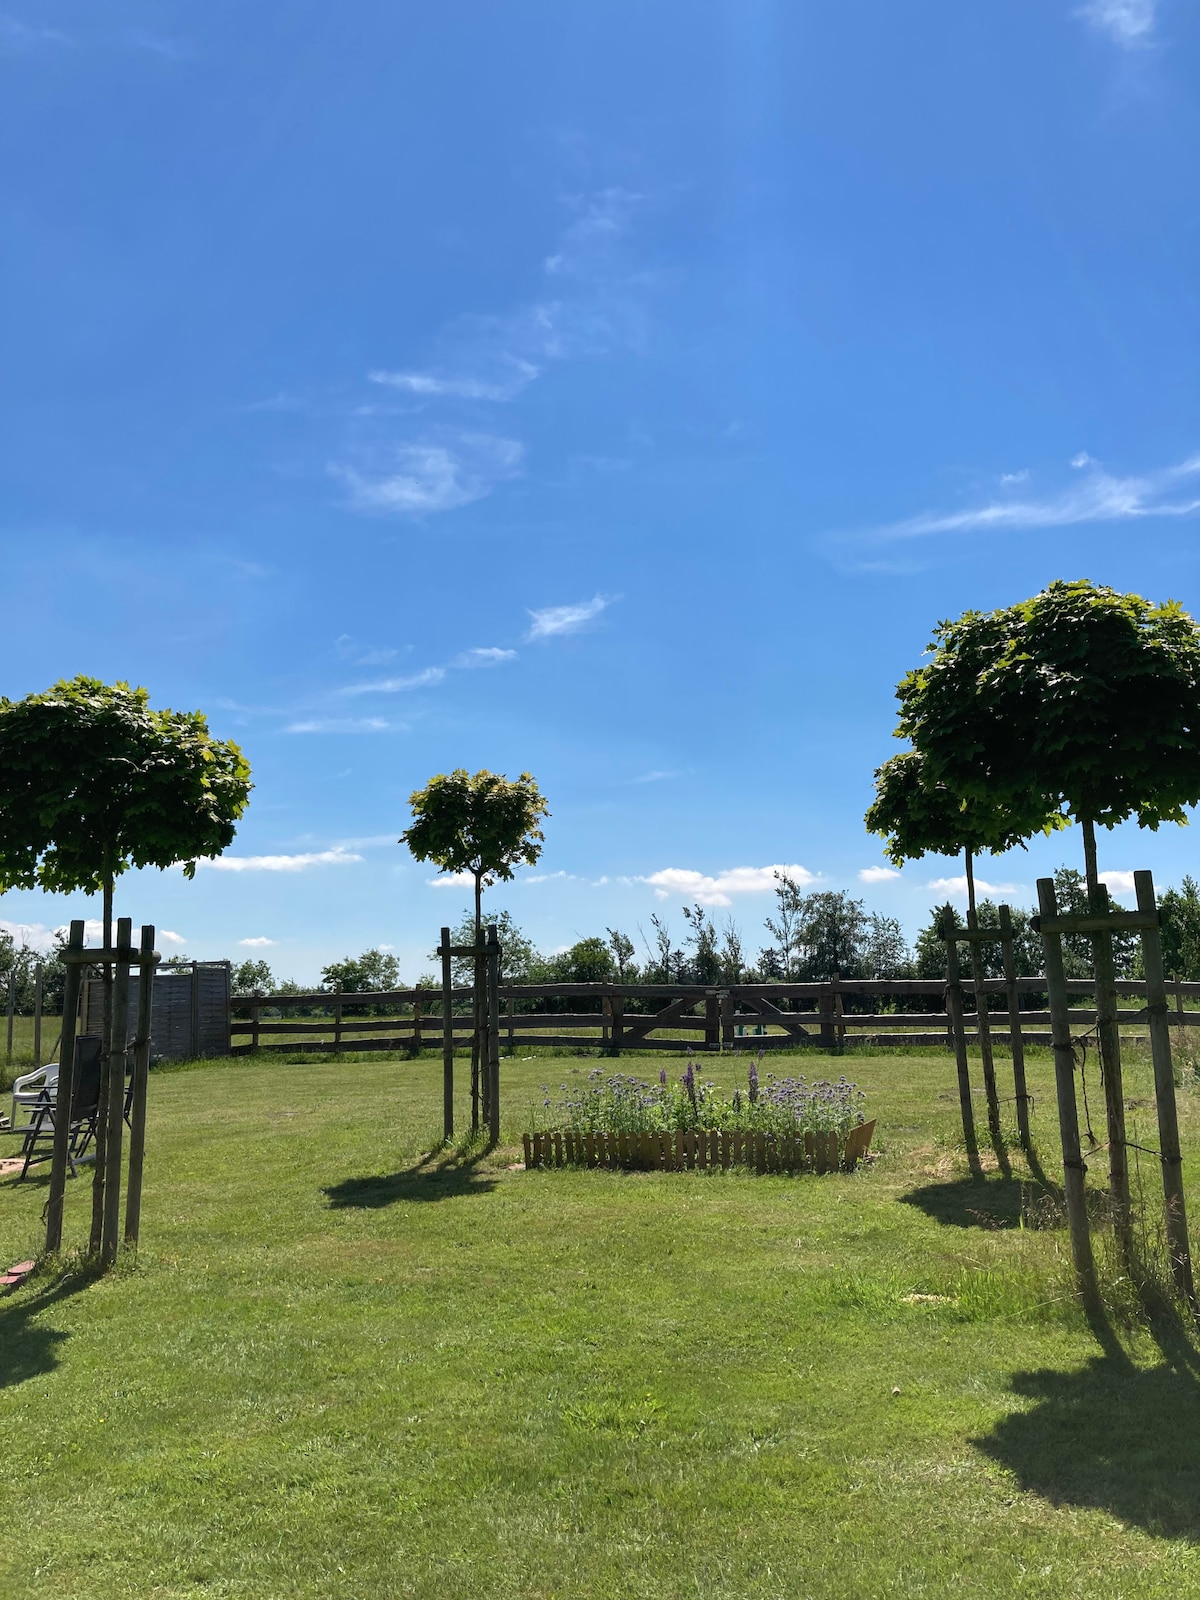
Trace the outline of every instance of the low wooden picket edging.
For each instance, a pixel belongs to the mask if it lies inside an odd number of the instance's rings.
[[[874,1119],[853,1129],[840,1144],[836,1132],[786,1135],[718,1130],[630,1133],[551,1131],[523,1134],[526,1167],[574,1165],[638,1170],[728,1169],[732,1166],[748,1166],[759,1172],[827,1172],[851,1169],[867,1154],[876,1124]]]

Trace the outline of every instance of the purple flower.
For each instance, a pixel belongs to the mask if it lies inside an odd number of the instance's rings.
[[[682,1080],[694,1112],[697,1105],[696,1099],[694,1067],[689,1054],[689,1058],[686,1071]]]
[[[660,1068],[660,1085],[664,1087],[667,1085],[667,1073],[665,1068]]]
[[[759,1081],[756,1063],[751,1062],[748,1070],[749,1090],[749,1099],[751,1104],[756,1104],[758,1100],[759,1088]],[[763,1052],[760,1051],[759,1060]]]

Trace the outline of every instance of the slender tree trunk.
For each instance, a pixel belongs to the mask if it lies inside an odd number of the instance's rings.
[[[968,909],[972,920],[976,913],[976,898],[973,865],[973,851],[969,848],[964,850],[965,869],[968,899]]]
[[[1086,882],[1090,900],[1098,886],[1097,857],[1094,820],[1085,817],[1081,823],[1083,833]]]
[[[481,960],[477,953],[473,958],[472,1043],[471,1089],[472,1113],[472,1133],[477,1134],[480,1126],[481,1100],[480,1096],[482,1059],[481,1042],[482,1007],[481,1002]],[[478,953],[482,936],[482,871],[475,871],[474,876],[475,914],[474,945]]]
[[[94,1143],[95,1158],[93,1171],[92,1214],[89,1244],[89,1253],[98,1254],[102,1243],[107,1161],[107,1109],[112,1065],[110,1048],[113,1002],[113,967],[107,963],[102,966],[102,1035],[101,1080]],[[105,854],[102,899],[102,944],[105,949],[111,948],[113,941],[113,894],[114,876],[109,855]]]

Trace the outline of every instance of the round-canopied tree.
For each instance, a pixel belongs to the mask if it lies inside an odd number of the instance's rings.
[[[974,857],[981,852],[1001,853],[1023,843],[1035,833],[1064,825],[1060,812],[1049,811],[1039,794],[1010,795],[1000,802],[957,795],[943,783],[931,780],[926,759],[919,750],[909,750],[891,758],[875,772],[875,799],[865,816],[867,831],[885,838],[884,853],[897,867],[928,854],[964,855],[969,910],[975,913]]]
[[[1082,825],[1089,890],[1098,887],[1095,825],[1110,827],[1132,816],[1144,827],[1186,821],[1186,808],[1200,801],[1200,625],[1173,600],[1157,605],[1139,596],[1081,580],[1053,582],[1031,599],[991,613],[972,612],[937,627],[931,660],[905,677],[896,692],[902,709],[897,730],[924,757],[926,780],[960,798],[1020,817],[1041,806],[1044,815],[1064,811]]]
[[[409,797],[414,820],[400,838],[416,859],[430,862],[446,873],[470,873],[474,884],[475,940],[480,943],[483,887],[497,880],[511,880],[518,865],[533,865],[539,859],[544,839],[540,823],[550,812],[533,776],[525,771],[515,781],[484,769],[472,775],[462,768],[438,775]]]
[[[203,713],[151,709],[147,690],[80,676],[18,701],[0,698],[0,889],[37,888],[50,893],[102,892],[105,945],[111,945],[113,880],[130,868],[182,866],[185,876],[194,877],[197,859],[218,856],[232,840],[252,789],[249,766],[237,744],[212,738]]]

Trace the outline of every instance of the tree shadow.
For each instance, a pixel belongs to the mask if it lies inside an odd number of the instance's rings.
[[[42,1325],[41,1318],[48,1309],[82,1291],[99,1276],[97,1272],[83,1271],[56,1278],[30,1296],[0,1301],[0,1389],[14,1386],[54,1371],[58,1364],[58,1350],[69,1336],[65,1331]]]
[[[1012,1391],[1034,1403],[1026,1410],[1006,1416],[986,1437],[971,1441],[985,1454],[1014,1473],[1021,1487],[1053,1504],[1098,1508],[1157,1537],[1200,1541],[1200,1362],[1193,1340],[1175,1318],[1159,1318],[1150,1326],[1164,1358],[1161,1364],[1149,1369],[1135,1367],[1112,1337],[1104,1338],[1104,1352],[1078,1371],[1037,1370],[1014,1374]]]
[[[974,1227],[995,1230],[1018,1226],[1024,1214],[1027,1219],[1046,1192],[1024,1180],[1009,1175],[996,1177],[970,1177],[920,1186],[899,1197],[901,1203],[915,1207],[940,1224],[965,1228]]]
[[[399,1172],[346,1179],[323,1190],[331,1209],[379,1209],[403,1201],[438,1201],[488,1193],[497,1186],[497,1178],[478,1173],[479,1154],[461,1158],[452,1155],[438,1159],[429,1158]]]

